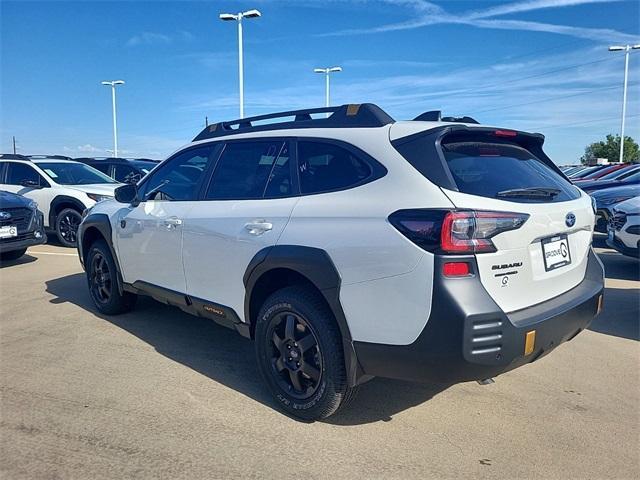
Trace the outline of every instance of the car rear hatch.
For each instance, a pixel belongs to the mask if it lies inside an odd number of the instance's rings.
[[[398,139],[392,143],[410,163],[441,188],[458,210],[444,218],[441,247],[448,253],[475,253],[478,271],[471,274],[477,274],[486,290],[503,311],[509,313],[549,300],[577,286],[584,279],[594,223],[593,205],[589,197],[572,185],[541,149],[544,137],[521,132],[455,125],[409,139]]]

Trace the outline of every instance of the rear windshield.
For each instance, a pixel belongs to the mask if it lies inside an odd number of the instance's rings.
[[[441,146],[447,165],[459,191],[474,195],[511,201],[524,202],[555,202],[571,200],[580,197],[579,191],[559,174],[530,152],[518,145],[506,142],[472,141],[443,142]]]

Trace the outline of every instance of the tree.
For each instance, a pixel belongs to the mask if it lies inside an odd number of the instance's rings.
[[[585,164],[598,158],[605,158],[612,162],[618,162],[620,149],[620,135],[615,135],[609,134],[604,141],[592,143],[585,148],[585,152],[580,161]],[[630,136],[625,136],[624,150],[623,157],[624,162],[631,162],[636,163],[640,162],[640,148],[636,142]]]

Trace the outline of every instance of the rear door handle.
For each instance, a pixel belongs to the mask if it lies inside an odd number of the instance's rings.
[[[272,223],[267,222],[263,220],[258,220],[260,221],[256,221],[250,222],[245,224],[245,228],[249,234],[257,236],[263,234],[268,231],[272,230],[273,226]]]

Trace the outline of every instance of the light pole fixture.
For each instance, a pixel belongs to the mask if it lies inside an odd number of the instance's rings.
[[[240,118],[244,118],[244,90],[243,67],[243,41],[242,22],[243,18],[256,18],[261,16],[261,13],[257,9],[253,9],[244,12],[240,12],[236,14],[225,13],[219,14],[219,19],[223,21],[237,21],[238,27],[238,52],[239,74],[239,100]]]
[[[315,68],[314,71],[316,73],[325,75],[325,106],[328,107],[330,106],[330,74],[333,73],[342,71],[342,68],[338,66],[333,67],[319,68]],[[327,117],[329,115],[327,112]]]
[[[628,76],[629,56],[630,50],[640,49],[640,44],[636,45],[610,46],[608,50],[613,52],[618,51],[625,51],[625,67],[624,72],[623,95],[622,116],[621,123],[620,146],[619,162],[622,163],[624,159],[624,155],[625,121],[626,114],[627,92]]]
[[[111,86],[112,92],[112,105],[113,125],[114,147],[114,157],[118,156],[117,130],[116,109],[116,85],[122,85],[126,83],[122,80],[116,80],[112,81],[101,81],[102,85]]]

